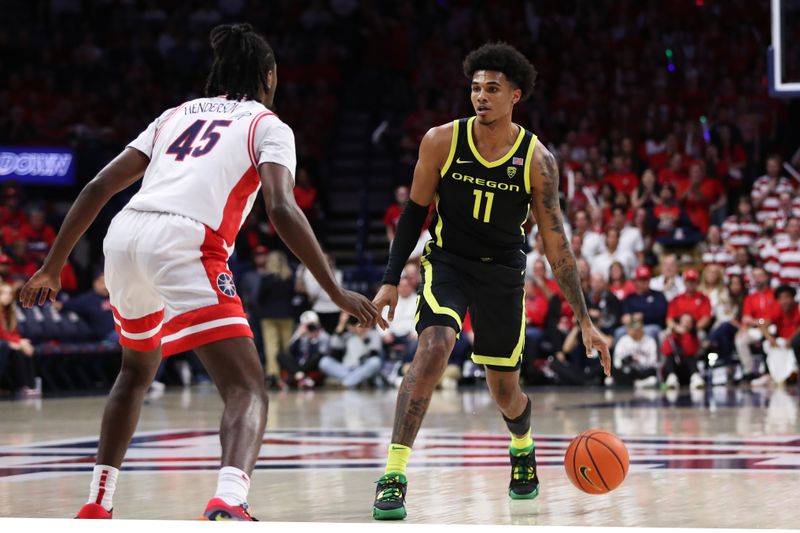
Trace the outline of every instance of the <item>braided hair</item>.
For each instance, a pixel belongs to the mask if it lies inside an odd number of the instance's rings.
[[[213,50],[214,58],[205,88],[205,96],[225,95],[228,100],[258,100],[261,90],[267,95],[270,90],[265,75],[275,67],[275,57],[272,49],[264,37],[257,33],[249,23],[225,24],[214,27],[210,33],[210,43]]]

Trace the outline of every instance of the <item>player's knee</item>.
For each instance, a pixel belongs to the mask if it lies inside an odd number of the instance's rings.
[[[268,397],[266,389],[263,383],[259,380],[249,379],[228,388],[223,394],[223,399],[226,403],[230,402],[239,403],[247,403],[259,408],[266,408],[268,404]]]
[[[153,369],[142,366],[130,365],[123,365],[120,371],[119,381],[131,387],[145,389],[151,385],[154,375]]]
[[[414,361],[432,370],[439,369],[443,372],[446,366],[452,347],[452,343],[445,336],[433,336],[420,343],[417,354]]]

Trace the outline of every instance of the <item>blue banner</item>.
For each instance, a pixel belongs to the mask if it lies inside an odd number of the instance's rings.
[[[36,147],[18,147],[0,146],[0,181],[16,181],[22,184],[36,184],[73,185],[75,176],[75,156],[73,150],[66,148]]]

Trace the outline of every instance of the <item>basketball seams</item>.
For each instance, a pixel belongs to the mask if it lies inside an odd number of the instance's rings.
[[[601,440],[596,438],[590,437],[585,437],[599,443],[608,449],[609,451],[615,458],[618,462],[622,470],[623,474],[623,479],[627,474],[627,472],[623,462],[622,462],[620,458],[613,449]]]
[[[588,445],[590,437],[585,436],[581,438],[583,438],[585,443],[585,449],[587,454],[593,465],[598,476],[608,492],[611,490],[608,485],[605,481],[592,455]]]
[[[574,441],[573,460],[572,459],[573,470],[573,474],[579,485],[582,485],[581,477],[578,475],[577,462],[577,452],[580,441],[580,437]]]

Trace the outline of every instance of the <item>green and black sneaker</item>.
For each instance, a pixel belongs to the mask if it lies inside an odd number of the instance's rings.
[[[405,475],[400,473],[387,473],[380,478],[377,482],[376,494],[373,506],[373,518],[377,520],[403,520],[406,516],[406,511],[404,503],[407,490],[407,479]]]
[[[509,448],[511,464],[511,479],[509,485],[509,496],[513,499],[533,499],[537,497],[540,486],[538,476],[536,471],[535,446],[532,445],[524,449]]]

